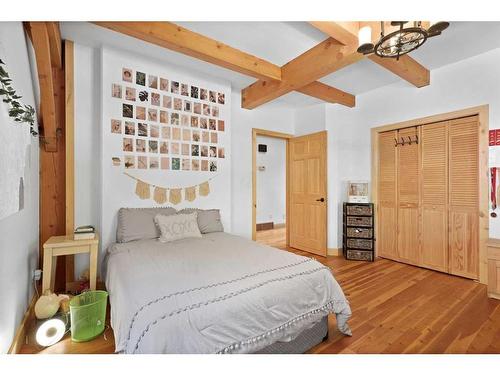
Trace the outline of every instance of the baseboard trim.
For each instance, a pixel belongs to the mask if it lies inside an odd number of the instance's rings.
[[[327,251],[327,255],[330,256],[342,256],[342,249],[336,248],[328,248]]]
[[[17,354],[20,352],[21,348],[26,341],[28,326],[35,316],[34,311],[34,307],[36,303],[38,295],[34,294],[26,312],[25,313],[22,321],[17,330],[11,345],[7,353],[10,354]]]
[[[274,224],[274,227],[275,229],[282,228],[286,227],[286,223],[277,223],[279,224]]]

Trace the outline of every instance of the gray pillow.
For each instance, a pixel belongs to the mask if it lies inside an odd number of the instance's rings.
[[[154,220],[154,219],[157,214],[166,215],[173,215],[177,213],[177,209],[170,207],[155,207],[153,208],[121,208],[118,213],[118,220],[117,225],[116,240],[118,243],[122,243],[137,240],[159,238],[161,233]]]
[[[203,234],[215,232],[223,232],[224,230],[221,220],[220,215],[220,211],[217,209],[211,209],[205,210],[194,208],[187,208],[179,211],[178,213],[187,213],[198,212],[197,220],[200,232]]]

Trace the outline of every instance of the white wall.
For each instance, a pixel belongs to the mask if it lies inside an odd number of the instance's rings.
[[[267,153],[257,152],[256,157],[257,167],[265,167],[265,171],[261,171],[257,168],[257,180],[256,187],[257,199],[256,224],[261,223],[272,222],[275,224],[280,224],[285,223],[286,219],[286,142],[284,139],[262,136],[257,136],[257,149],[259,144],[267,145]]]
[[[4,353],[8,350],[16,330],[22,319],[33,293],[33,286],[31,277],[38,264],[38,234],[39,202],[38,198],[39,180],[39,157],[38,138],[30,137],[31,143],[26,150],[26,161],[24,177],[24,209],[0,221],[0,353]],[[28,49],[21,22],[0,22],[0,45],[3,52],[1,58],[6,63],[6,68],[13,81],[13,86],[22,97],[22,101],[35,107],[34,91],[29,62]],[[3,115],[0,126],[10,127],[14,133],[14,127],[24,126],[29,127],[25,124],[15,124],[11,121],[4,122]],[[20,147],[20,144],[10,144],[7,139],[2,139],[2,147],[11,148]]]
[[[500,127],[500,48],[486,53],[431,71],[431,85],[418,89],[403,81],[371,91],[356,98],[356,107],[351,109],[337,105],[326,105],[326,125],[332,150],[328,160],[329,196],[329,247],[341,247],[341,218],[340,204],[345,198],[345,184],[347,180],[357,179],[370,180],[371,156],[370,128],[387,124],[448,112],[489,103],[489,122],[492,129]],[[500,237],[500,219],[490,219],[490,237]],[[499,153],[500,147],[492,147],[489,153]]]
[[[297,108],[294,112],[294,131],[297,136],[309,134],[325,130],[326,104],[322,103],[302,108]]]

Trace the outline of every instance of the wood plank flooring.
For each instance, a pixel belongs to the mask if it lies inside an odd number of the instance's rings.
[[[313,255],[315,259],[330,267],[350,302],[353,315],[349,323],[353,332],[353,337],[344,337],[336,328],[334,316],[329,317],[329,339],[313,348],[310,353],[482,353],[500,353],[500,301],[487,298],[486,286],[473,281],[380,258],[372,263],[366,262],[348,261],[341,257],[322,257]],[[72,343],[68,335],[59,343],[42,351],[41,353],[111,353],[115,350],[112,329],[108,327],[105,340],[103,335],[89,343]],[[269,230],[257,232],[257,241],[285,249],[285,228]],[[40,353],[40,349],[31,341],[22,348],[21,353]],[[313,256],[302,251],[287,249],[301,255]]]

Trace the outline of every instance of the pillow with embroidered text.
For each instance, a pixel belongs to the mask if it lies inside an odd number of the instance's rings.
[[[163,215],[159,214],[155,216],[155,222],[159,228],[161,233],[159,240],[165,243],[187,238],[198,238],[202,237],[201,233],[198,226],[197,218],[198,212],[194,212],[189,214]]]

